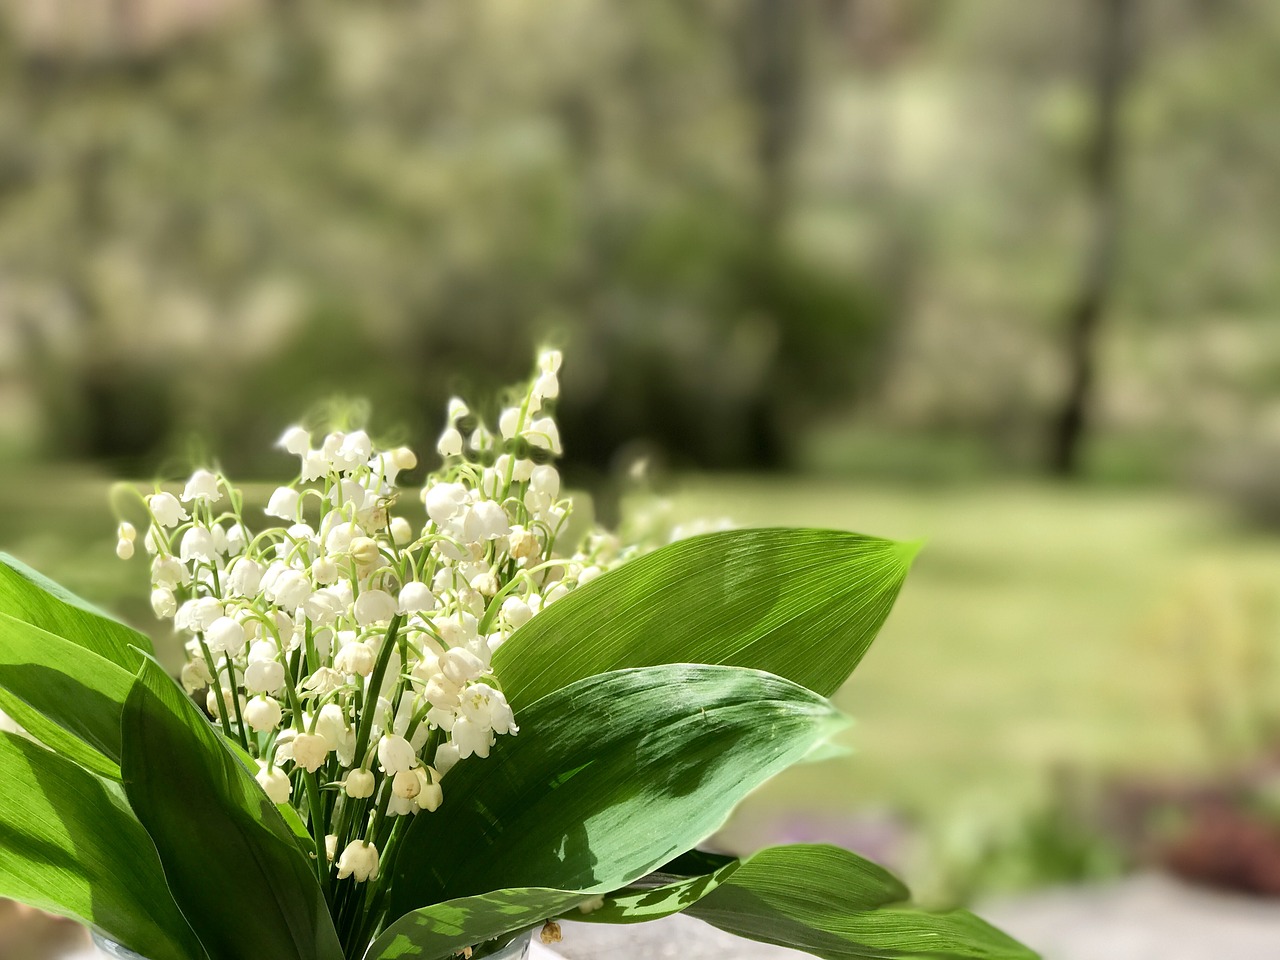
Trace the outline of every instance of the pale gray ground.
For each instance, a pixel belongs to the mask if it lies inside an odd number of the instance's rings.
[[[1203,891],[1158,875],[1142,875],[1107,885],[1046,891],[991,903],[979,909],[978,913],[1041,952],[1046,960],[1280,960],[1280,903]],[[692,919],[677,917],[628,927],[564,923],[564,940],[554,948],[567,960],[793,960],[807,955],[735,939]]]

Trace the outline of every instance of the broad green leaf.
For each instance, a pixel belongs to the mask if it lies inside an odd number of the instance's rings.
[[[218,960],[341,960],[343,953],[312,865],[298,848],[291,831],[260,787],[207,721],[153,660],[145,660],[124,708],[122,769],[125,792],[155,845],[175,899],[209,953]]]
[[[148,637],[118,621],[7,554],[0,554],[0,611],[52,633],[93,652],[132,673],[137,670],[142,658],[141,652],[152,653],[152,644]]]
[[[5,689],[0,688],[0,709],[36,740],[62,756],[98,775],[116,781],[120,779],[119,765],[103,755]]]
[[[120,722],[124,703],[133,683],[133,675],[93,652],[5,613],[0,613],[0,686],[116,765],[120,757]]]
[[[694,860],[678,861],[638,883],[609,895],[600,908],[580,917],[570,917],[590,922],[629,923],[648,921],[683,911],[720,889],[737,885],[749,886],[760,876],[790,876],[808,884],[815,894],[823,895],[831,882],[840,884],[843,909],[865,911],[904,901],[910,896],[907,888],[885,869],[850,852],[833,846],[798,844],[765,849],[744,860],[720,858],[709,862],[720,864],[711,871],[682,875],[684,870],[703,866]]]
[[[849,533],[808,529],[749,529],[715,533],[680,541],[629,562],[563,597],[516,631],[493,655],[493,669],[516,712],[539,698],[578,679],[613,670],[667,663],[704,663],[747,667],[773,673],[828,697],[842,685],[863,656],[889,612],[918,546]]]
[[[803,950],[828,960],[884,960],[888,958],[918,958],[932,960],[1034,960],[1034,953],[966,911],[934,913],[903,905],[886,905],[868,909],[868,892],[874,900],[878,881],[867,871],[879,869],[842,849],[826,846],[768,848],[746,861],[723,882],[686,907],[685,912],[723,930],[750,939]]]
[[[577,892],[532,888],[501,890],[482,895],[456,899],[415,910],[390,925],[368,950],[364,960],[397,960],[401,958],[421,958],[425,960],[445,960],[460,950],[509,933],[531,927],[571,910],[587,899],[589,895]]]
[[[0,768],[5,782],[0,794],[0,895],[92,926],[151,960],[198,960],[205,955],[169,893],[159,860],[145,831],[112,786],[82,768],[21,737],[0,732]]]
[[[825,699],[789,681],[757,671],[731,667],[682,664],[619,671],[577,681],[525,708],[518,716],[520,734],[500,737],[488,758],[463,761],[444,779],[444,803],[436,813],[416,816],[391,870],[391,919],[432,903],[516,887],[605,892],[624,886],[689,848],[719,827],[737,802],[748,792],[796,760],[847,722]]]

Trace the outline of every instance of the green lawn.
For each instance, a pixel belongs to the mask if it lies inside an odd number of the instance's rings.
[[[1193,632],[1192,643],[1222,644],[1238,661],[1245,633],[1236,592],[1280,586],[1280,542],[1244,529],[1211,503],[1169,494],[1016,484],[901,488],[820,480],[693,478],[675,500],[682,515],[727,515],[742,524],[819,525],[928,541],[880,639],[838,700],[858,721],[848,738],[855,756],[794,769],[749,800],[726,834],[731,842],[750,844],[780,831],[779,823],[815,815],[836,820],[850,811],[871,808],[901,809],[938,823],[960,810],[1018,808],[1035,795],[1049,767],[1066,763],[1093,769],[1187,770],[1205,766],[1211,753],[1190,712],[1188,693],[1214,677],[1162,639],[1176,626]],[[11,506],[0,520],[0,546],[152,631],[144,563],[115,560],[106,480],[97,474],[62,471],[0,476],[3,501]],[[1202,610],[1206,588],[1220,612],[1189,627],[1177,610]],[[159,637],[169,663],[176,664],[176,644]]]

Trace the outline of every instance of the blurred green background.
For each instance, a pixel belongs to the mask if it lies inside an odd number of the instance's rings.
[[[927,0],[475,0],[2,0],[0,51],[0,545],[153,631],[142,568],[114,561],[109,482],[179,476],[210,451],[245,481],[280,479],[291,466],[271,446],[280,429],[335,396],[367,398],[375,433],[430,451],[451,393],[480,398],[526,374],[538,343],[566,350],[560,415],[568,475],[611,517],[626,467],[645,456],[678,515],[842,527],[930,541],[879,644],[839,700],[857,719],[853,758],[797,769],[751,799],[722,840],[833,839],[884,854],[941,897],[1107,872],[1119,861],[1075,827],[1061,780],[1211,775],[1265,753],[1278,730],[1275,597],[1280,554],[1270,526],[1280,515],[1280,270],[1280,120],[1276,113],[1280,7],[1268,0],[987,0],[981,4]]]

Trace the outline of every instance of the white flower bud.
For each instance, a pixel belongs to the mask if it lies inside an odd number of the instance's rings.
[[[390,453],[390,458],[392,463],[398,471],[408,471],[412,470],[417,466],[418,460],[416,454],[408,447],[403,446],[394,449]]]
[[[388,532],[393,543],[402,547],[411,543],[414,539],[412,524],[402,517],[395,517],[390,520]]]
[[[177,526],[180,522],[190,517],[174,495],[167,492],[161,492],[147,497],[148,508],[158,524],[162,527],[169,528]]]
[[[510,596],[502,603],[501,613],[511,627],[517,629],[529,621],[533,616],[533,611],[525,601],[518,597]]]
[[[349,550],[351,556],[359,566],[366,567],[376,564],[381,558],[381,553],[375,540],[362,536],[351,539]]]
[[[541,546],[535,534],[521,526],[516,526],[511,529],[508,539],[510,556],[518,560],[527,560],[540,556]]]
[[[292,785],[288,776],[278,769],[269,769],[262,767],[254,777],[274,804],[285,804],[290,800]]]
[[[182,496],[183,502],[190,502],[194,500],[204,500],[210,503],[215,503],[222,499],[217,476],[207,470],[199,469],[193,473],[187,484]]]
[[[324,764],[330,750],[329,745],[324,737],[314,734],[301,733],[293,738],[292,746],[293,758],[298,765],[309,772],[313,772]]]
[[[416,764],[416,755],[411,745],[405,738],[395,735],[386,735],[379,740],[377,753],[380,764],[384,772],[391,775],[410,769]]]
[[[377,878],[379,863],[379,855],[375,844],[354,840],[343,851],[338,861],[338,879],[345,879],[352,875],[358,883]]]
[[[278,691],[284,686],[285,676],[285,667],[276,660],[258,660],[249,663],[244,674],[244,684],[247,691],[251,693],[274,693]]]
[[[277,729],[282,719],[282,708],[278,701],[270,697],[260,695],[251,699],[244,709],[243,716],[246,724],[255,731],[264,731]]]
[[[189,695],[203,688],[213,681],[207,664],[203,659],[188,661],[181,669],[181,682],[184,689]],[[216,702],[212,712],[216,712]]]
[[[118,526],[117,533],[118,539],[132,542],[136,539],[137,531],[133,524],[127,521],[122,521]]]
[[[557,374],[561,367],[563,358],[561,351],[556,349],[549,349],[543,351],[539,354],[537,362],[539,370],[542,374]]]
[[[421,783],[415,770],[402,770],[394,775],[392,789],[394,795],[403,799],[413,799],[421,792]]]
[[[218,654],[224,653],[232,657],[238,656],[245,646],[246,634],[243,625],[230,617],[222,616],[209,625],[205,632],[206,642],[211,652]]]
[[[380,590],[366,590],[361,593],[354,604],[354,615],[357,622],[361,627],[389,620],[397,614],[397,601],[387,592]]]
[[[169,618],[175,615],[177,607],[176,599],[172,590],[166,587],[157,587],[152,591],[150,600],[153,611],[158,618]]]
[[[326,856],[329,862],[333,862],[337,854],[337,845],[338,839],[336,835],[332,834],[328,834],[325,838],[325,844]]]
[[[360,641],[346,644],[338,653],[334,662],[335,668],[344,673],[367,677],[372,673],[376,659],[375,651],[366,643]]]
[[[135,548],[133,540],[119,539],[117,543],[115,552],[118,558],[122,560],[130,560],[134,554]]]
[[[375,778],[371,771],[361,768],[353,770],[348,774],[344,785],[347,795],[354,799],[362,799],[372,796],[375,786]]]
[[[434,609],[436,605],[436,599],[427,584],[417,581],[412,581],[407,583],[402,587],[398,597],[398,612],[405,614],[428,612]]]

